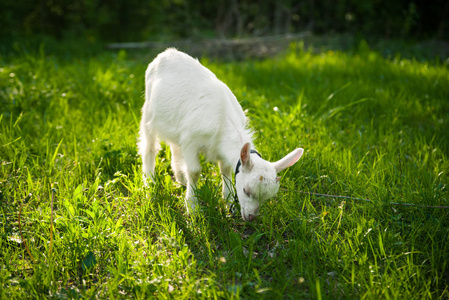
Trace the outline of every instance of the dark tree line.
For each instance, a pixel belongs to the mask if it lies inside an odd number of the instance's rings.
[[[40,0],[6,0],[0,2],[0,37],[5,38],[41,34],[54,36],[58,38],[69,37],[82,37],[110,41],[136,41],[174,38],[216,36],[230,37],[239,36],[257,36],[286,33],[310,30],[316,33],[340,33],[345,32],[386,37],[419,38],[434,38],[445,39],[449,38],[447,19],[449,19],[449,0],[426,1],[422,0],[342,0],[338,1],[332,0],[267,0],[263,1],[245,0],[221,0],[209,1],[187,0]]]

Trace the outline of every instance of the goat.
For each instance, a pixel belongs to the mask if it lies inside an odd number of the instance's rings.
[[[143,179],[146,185],[148,180],[154,180],[155,158],[159,149],[159,140],[165,141],[170,147],[172,156],[171,165],[176,180],[187,187],[185,201],[188,214],[197,210],[198,201],[195,195],[195,190],[201,171],[199,156],[201,152],[208,161],[218,162],[222,178],[223,198],[229,200],[235,196],[232,184],[232,171],[236,164],[235,186],[241,209],[242,218],[246,221],[253,221],[259,214],[260,204],[274,196],[278,191],[280,178],[276,174],[294,164],[303,155],[303,149],[297,148],[279,161],[272,163],[265,160],[253,149],[252,133],[247,127],[247,120],[245,114],[236,98],[229,88],[197,60],[188,55],[173,48],[169,48],[157,56],[148,66],[145,76],[145,102],[142,109],[138,147],[142,160]]]

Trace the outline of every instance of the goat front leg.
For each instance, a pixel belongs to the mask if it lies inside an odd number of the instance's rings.
[[[219,162],[220,172],[221,170],[222,182],[222,195],[228,206],[233,202],[235,192],[233,187],[232,176],[232,167],[224,164],[225,163]]]

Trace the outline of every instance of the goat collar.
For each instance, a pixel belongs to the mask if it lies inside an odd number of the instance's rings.
[[[236,175],[240,172],[241,160],[239,159],[238,161],[235,169],[234,184],[236,183]],[[236,205],[238,204],[238,200],[237,191],[235,191],[234,203],[232,204],[231,209],[232,210],[234,210]],[[262,156],[256,150],[252,150],[251,148],[250,153],[251,154],[255,153],[256,154],[260,157],[262,158]]]
[[[241,160],[239,159],[236,166],[235,173],[235,178],[233,179],[236,179],[236,175],[240,172]],[[260,153],[259,153],[255,150],[251,149],[250,152],[250,154],[254,153],[258,155],[260,157],[261,157]]]

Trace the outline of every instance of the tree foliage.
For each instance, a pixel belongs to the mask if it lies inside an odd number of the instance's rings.
[[[344,32],[377,35],[385,37],[401,37],[448,38],[447,22],[449,11],[449,1],[437,0],[430,4],[422,0],[398,0],[394,1],[366,0],[362,1],[354,0],[318,0],[267,0],[263,1],[245,0],[222,0],[212,1],[178,0],[143,1],[137,0],[41,0],[37,1],[25,0],[17,1],[1,1],[0,6],[0,37],[26,36],[41,34],[51,35],[59,38],[75,36],[110,41],[129,41],[202,36],[255,36],[311,30],[316,33],[335,33]]]

